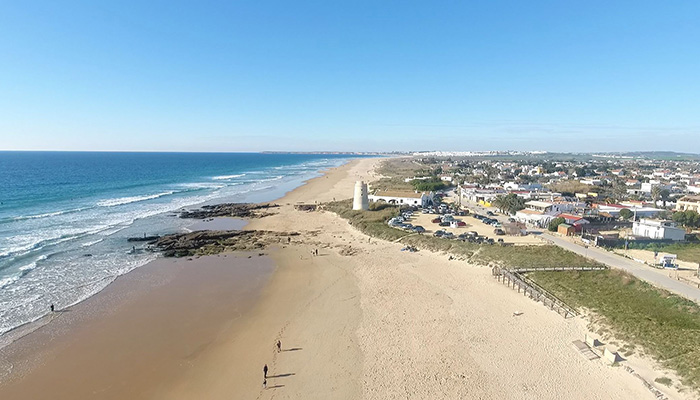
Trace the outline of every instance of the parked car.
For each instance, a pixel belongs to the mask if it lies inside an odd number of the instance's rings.
[[[450,224],[449,222],[441,222],[440,221],[439,226],[443,227],[447,227],[451,225]]]
[[[452,239],[454,238],[454,234],[450,232],[445,232],[442,236],[443,238]]]
[[[467,235],[471,237],[476,237],[478,236],[478,232],[474,231],[473,231],[466,232]]]
[[[495,229],[494,230],[494,234],[501,236],[506,234],[505,233],[502,229],[498,228],[497,228]]]
[[[431,220],[432,223],[436,223],[440,224],[438,223],[442,222],[440,218],[435,218]]]
[[[421,226],[414,226],[412,230],[416,233],[424,233],[425,231],[425,229]]]
[[[455,224],[456,227],[465,227],[467,224],[465,222],[461,221],[456,221]]]
[[[458,234],[457,239],[465,241],[470,237],[467,234],[463,233],[459,235]]]
[[[493,212],[489,211],[488,210],[486,214],[489,216],[495,216],[495,214]]]
[[[433,236],[438,237],[442,237],[445,233],[445,231],[443,230],[439,230],[435,232],[434,232]]]
[[[509,219],[508,217],[508,222],[515,222],[515,219],[511,217]]]

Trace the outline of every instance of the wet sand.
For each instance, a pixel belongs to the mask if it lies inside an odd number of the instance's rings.
[[[119,278],[102,292],[73,307],[56,313],[52,322],[0,351],[0,359],[13,366],[12,374],[4,377],[0,386],[0,399],[100,399],[153,398],[173,381],[178,381],[197,365],[197,356],[221,340],[221,336],[236,330],[243,314],[255,304],[275,268],[273,261],[267,257],[241,255],[204,257],[190,261],[186,259],[160,259]]]

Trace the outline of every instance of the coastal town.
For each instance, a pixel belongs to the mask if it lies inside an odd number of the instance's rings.
[[[444,205],[440,213],[449,215],[446,220],[434,221],[443,226],[460,227],[459,221],[452,221],[451,212],[461,214],[470,212],[483,223],[494,227],[494,235],[524,236],[533,232],[550,231],[565,237],[577,237],[583,244],[628,249],[652,248],[675,243],[697,243],[697,229],[700,225],[700,164],[699,160],[671,161],[642,158],[605,157],[593,155],[587,160],[516,160],[519,154],[507,154],[514,159],[502,160],[498,157],[478,159],[478,155],[460,156],[448,156],[443,153],[425,155],[420,153],[415,156],[421,167],[415,169],[424,174],[404,177],[403,182],[389,187],[379,182],[379,188],[369,196],[370,200],[434,210],[433,203],[450,203],[449,211]]]

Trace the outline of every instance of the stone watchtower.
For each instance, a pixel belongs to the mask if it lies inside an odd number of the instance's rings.
[[[367,185],[362,181],[357,181],[355,185],[354,191],[353,204],[353,210],[368,210],[369,208],[368,189]]]

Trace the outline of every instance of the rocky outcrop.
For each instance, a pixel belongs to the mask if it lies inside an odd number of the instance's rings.
[[[146,235],[139,237],[131,237],[127,238],[128,243],[129,242],[143,242],[141,241],[151,242],[161,237],[157,235],[149,236],[144,236]]]
[[[276,204],[263,204],[241,203],[224,203],[215,205],[207,205],[196,210],[184,211],[180,214],[180,218],[186,218],[203,219],[215,217],[259,218],[273,214],[268,211],[273,208],[280,207]]]
[[[188,233],[182,233],[166,235],[149,243],[152,250],[161,252],[165,257],[183,257],[199,255],[209,255],[221,253],[227,251],[246,251],[263,249],[272,244],[281,243],[286,243],[290,237],[299,236],[299,232],[280,232],[251,230],[249,231],[199,231]]]

